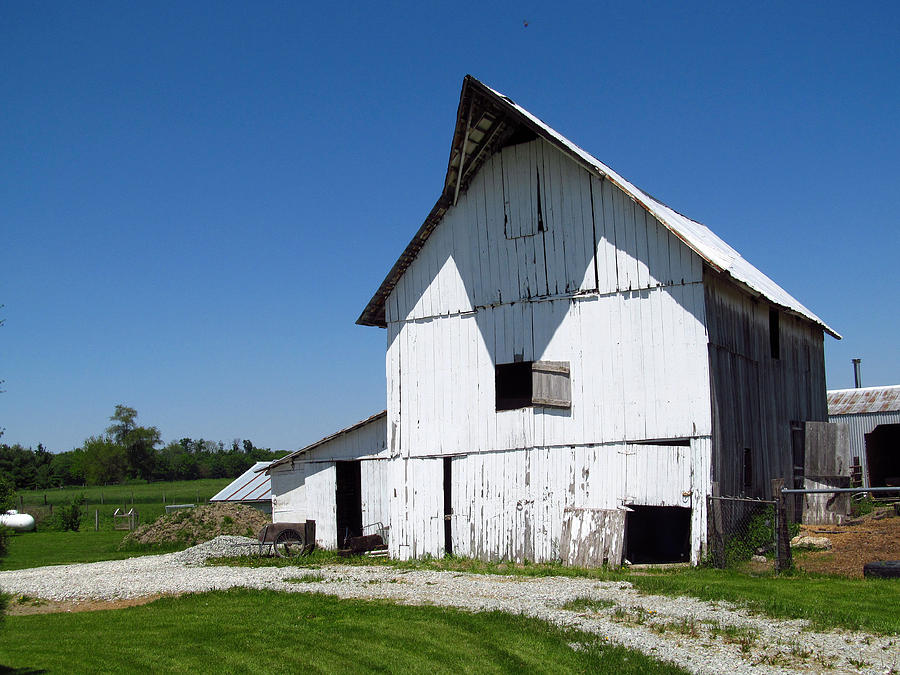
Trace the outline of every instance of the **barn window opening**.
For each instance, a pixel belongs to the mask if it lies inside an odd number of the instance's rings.
[[[780,315],[777,309],[772,308],[769,312],[769,332],[770,350],[771,358],[776,359],[780,359]]]
[[[648,506],[628,505],[630,510],[626,513],[624,550],[626,559],[633,564],[656,564],[688,562],[690,557],[691,508],[678,507]]]
[[[517,409],[532,405],[532,362],[517,362],[519,363],[497,364],[495,371],[496,407],[497,411]]]
[[[752,490],[753,484],[752,452],[750,448],[745,448],[743,458],[743,486],[745,490]]]
[[[571,408],[571,388],[570,371],[568,362],[549,361],[522,361],[511,363],[495,365],[495,384],[496,410],[500,411],[518,409],[531,406],[561,408]]]

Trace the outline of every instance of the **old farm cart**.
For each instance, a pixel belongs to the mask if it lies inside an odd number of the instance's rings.
[[[315,546],[315,531],[316,525],[314,520],[307,520],[302,523],[281,522],[266,525],[260,530],[258,539],[259,555],[270,550],[278,557],[290,557],[309,554]]]

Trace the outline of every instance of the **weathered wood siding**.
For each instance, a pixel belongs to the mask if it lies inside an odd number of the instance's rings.
[[[454,554],[493,560],[544,561],[559,559],[565,508],[614,509],[630,504],[693,507],[692,536],[692,561],[700,560],[706,524],[705,497],[710,491],[710,439],[696,439],[688,446],[629,445],[546,447],[453,456],[451,465],[452,543]],[[392,485],[398,490],[391,506],[391,555],[403,558],[444,555],[443,462],[441,458],[397,458],[393,463]]]
[[[707,272],[705,279],[713,417],[714,480],[718,481],[722,495],[745,494],[770,497],[772,478],[784,478],[789,484],[792,480],[792,451],[790,421],[825,421],[827,417],[823,331],[806,320],[781,312],[779,321],[780,341],[780,357],[772,358],[770,349],[769,303],[753,298],[713,272]],[[752,486],[744,488],[744,449],[750,449],[752,460]]]
[[[300,522],[310,519],[316,520],[317,545],[327,548],[335,548],[337,544],[336,517],[336,477],[335,462],[359,460],[361,469],[362,511],[364,526],[376,523],[388,524],[390,503],[389,462],[386,450],[385,418],[381,417],[364,426],[342,435],[299,456],[292,462],[271,469],[271,480],[273,500],[273,522]]]
[[[548,560],[557,558],[565,507],[614,509],[624,504],[694,506],[694,560],[699,556],[705,525],[705,495],[709,485],[711,416],[702,260],[619,189],[593,176],[541,139],[508,148],[489,159],[455,206],[449,210],[387,299],[387,440],[394,463],[391,482],[392,554],[404,558],[444,552],[443,456],[452,455],[453,552],[485,558]],[[517,361],[563,361],[570,365],[571,409],[533,407],[496,412],[494,385],[495,364]],[[688,445],[647,445],[664,439],[679,439]]]

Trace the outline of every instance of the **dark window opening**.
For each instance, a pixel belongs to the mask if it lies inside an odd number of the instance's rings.
[[[900,444],[900,424],[880,424],[872,432],[865,434],[865,447],[869,481],[869,485],[873,487],[900,487]],[[895,494],[890,492],[886,496]]]
[[[496,402],[496,411],[508,410],[526,407],[532,405],[532,361],[506,364],[497,364],[495,372]]]
[[[772,308],[769,312],[769,328],[770,350],[771,358],[776,359],[780,359],[780,315],[777,309]]]
[[[362,536],[361,469],[360,461],[340,461],[335,463],[336,475],[336,510],[337,544],[339,548],[345,548],[346,540],[350,537]]]
[[[625,557],[631,564],[655,564],[689,562],[690,553],[691,509],[679,507],[641,506],[628,505],[631,510],[626,513],[625,534]]]
[[[451,468],[452,466],[452,458],[446,456],[443,460],[444,517],[444,550],[446,555],[453,555],[452,534],[452,496],[451,492],[452,478]]]
[[[753,487],[753,475],[752,456],[752,452],[750,448],[745,448],[743,458],[743,485],[744,489],[750,491]]]
[[[629,441],[626,442],[627,445],[646,445],[650,446],[681,447],[690,447],[691,443],[689,438],[671,438],[669,439],[660,439]]]
[[[496,364],[495,369],[495,382],[496,410],[500,411],[517,409],[532,406],[570,409],[571,405],[571,388],[570,371],[568,362],[549,361],[524,361],[506,364]]]

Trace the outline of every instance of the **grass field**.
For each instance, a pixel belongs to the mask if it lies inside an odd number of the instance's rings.
[[[127,531],[104,530],[96,531],[91,529],[83,531],[71,532],[45,531],[13,534],[10,539],[8,555],[0,561],[0,570],[12,570],[51,565],[114,560],[152,553],[171,552],[185,547],[168,547],[151,550],[132,549],[121,551],[118,547]]]
[[[654,660],[638,652],[605,644],[597,636],[556,628],[540,620],[494,612],[473,614],[434,607],[411,607],[371,601],[341,600],[321,595],[235,590],[162,599],[147,605],[116,610],[6,617],[0,665],[29,672],[165,672],[180,673],[297,672],[350,673],[354,672],[513,673],[682,673],[686,671]]]
[[[126,511],[133,507],[139,514],[141,522],[150,522],[165,513],[165,504],[192,503],[204,503],[234,479],[203,479],[192,481],[177,481],[150,483],[137,482],[120,485],[60,488],[30,491],[21,491],[17,493],[16,507],[30,514],[34,516],[40,530],[50,520],[53,509],[78,497],[85,499],[82,529],[94,529],[95,511],[98,512],[100,529],[113,530],[113,514],[117,507]]]

